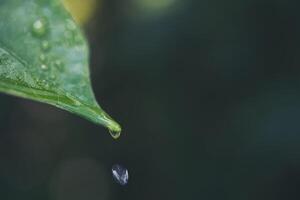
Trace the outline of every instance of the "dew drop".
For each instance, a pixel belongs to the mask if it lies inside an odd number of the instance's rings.
[[[55,74],[51,74],[50,77],[50,78],[54,80],[55,78],[56,80],[56,78]]]
[[[43,54],[42,54],[39,56],[40,60],[40,61],[45,62],[46,60],[46,56]]]
[[[42,50],[46,51],[50,49],[50,45],[48,41],[46,41],[46,40],[41,43]]]
[[[49,85],[45,79],[44,78],[41,82],[41,83],[44,87],[49,88]]]
[[[32,31],[35,36],[41,37],[45,35],[47,31],[47,23],[45,19],[39,19],[35,21],[32,25]]]
[[[61,67],[62,66],[62,62],[60,60],[56,60],[54,64],[56,65],[54,66]]]
[[[120,131],[116,131],[109,129],[109,132],[111,136],[115,139],[118,139],[120,137],[121,133]]]
[[[56,62],[55,60],[53,64],[56,69],[57,67],[57,70],[61,70],[59,71],[63,70],[64,66],[63,62],[60,60],[56,60]]]
[[[122,166],[118,164],[116,164],[112,166],[112,173],[114,180],[118,183],[123,186],[127,184],[128,182],[129,177],[128,170]]]
[[[77,107],[78,106],[82,105],[80,102],[75,100],[74,103]]]
[[[45,70],[48,69],[48,66],[44,64],[42,64],[41,67],[41,69]]]

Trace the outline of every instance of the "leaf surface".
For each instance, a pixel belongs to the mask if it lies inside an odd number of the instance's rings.
[[[113,137],[117,138],[122,128],[104,112],[98,104],[94,96],[91,85],[88,60],[89,56],[89,51],[86,40],[81,31],[67,12],[59,0],[0,0],[0,91],[9,94],[42,102],[47,103],[81,116],[95,123],[103,125],[109,129]]]

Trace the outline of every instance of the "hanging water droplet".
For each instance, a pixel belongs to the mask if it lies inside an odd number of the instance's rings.
[[[120,137],[121,133],[120,131],[116,131],[109,129],[109,132],[111,136],[115,139],[118,139]]]
[[[43,41],[41,45],[42,49],[42,50],[46,51],[50,49],[50,45],[48,41],[44,40],[46,41]]]
[[[118,183],[123,186],[127,184],[128,182],[129,177],[128,170],[122,166],[118,164],[116,164],[112,166],[112,173],[114,180]]]
[[[35,36],[41,37],[45,35],[47,31],[47,23],[45,19],[39,19],[35,21],[32,25],[32,31]]]
[[[39,57],[41,62],[45,62],[46,60],[46,56],[43,54],[41,54],[40,57]]]

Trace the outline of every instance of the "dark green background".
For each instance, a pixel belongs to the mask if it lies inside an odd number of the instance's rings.
[[[91,48],[91,68],[94,91],[102,107],[123,125],[123,134],[119,140],[113,140],[105,129],[61,110],[42,104],[4,95],[0,96],[0,199],[11,200],[122,200],[221,200],[252,200],[300,199],[300,16],[298,0],[228,0],[175,0],[171,7],[152,10],[136,6],[133,0],[106,0],[86,28]],[[111,176],[111,166],[116,163],[127,165],[130,175],[129,185],[122,187],[115,183]]]

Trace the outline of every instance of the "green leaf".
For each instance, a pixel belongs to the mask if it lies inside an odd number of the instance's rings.
[[[121,131],[120,126],[102,110],[95,99],[91,86],[88,64],[88,58],[89,56],[87,43],[81,31],[70,16],[66,11],[59,0],[0,0],[0,91],[9,94],[42,102],[47,103],[81,116],[93,122],[106,126],[111,132],[113,137],[117,138]]]

